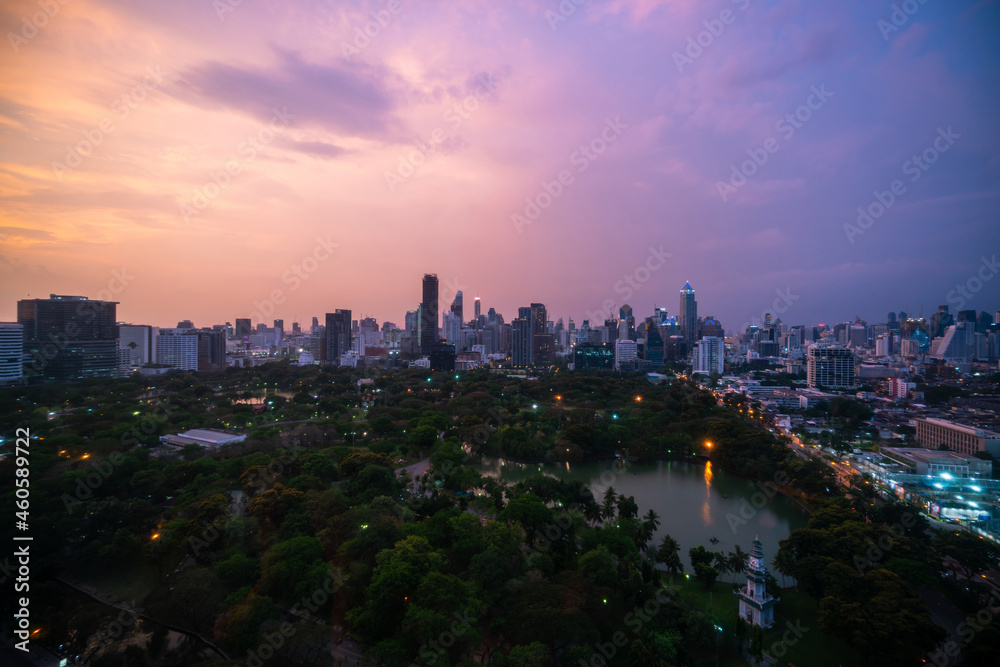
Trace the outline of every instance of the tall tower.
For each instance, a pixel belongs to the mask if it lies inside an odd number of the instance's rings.
[[[352,346],[352,310],[338,309],[333,313],[326,313],[325,318],[324,341],[324,358],[326,362],[339,364],[343,354],[350,350]]]
[[[425,274],[422,283],[422,297],[420,331],[420,346],[422,354],[429,355],[432,347],[438,342],[438,279],[436,274]]]
[[[685,342],[689,351],[693,349],[693,344],[697,339],[698,327],[697,304],[695,297],[695,291],[688,281],[680,291],[680,323],[683,328],[683,333]]]
[[[476,296],[474,300],[474,318],[478,321],[481,315],[481,302],[480,297]]]
[[[766,592],[766,582],[767,570],[764,564],[763,548],[759,539],[755,535],[747,567],[747,586],[739,590],[739,616],[751,624],[766,628],[770,627],[774,623],[773,608],[781,598],[774,598]]]
[[[452,313],[456,315],[461,323],[464,323],[464,317],[463,294],[461,290],[458,290],[450,309]]]

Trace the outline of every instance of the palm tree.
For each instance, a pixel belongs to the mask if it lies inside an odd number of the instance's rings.
[[[746,568],[749,556],[749,553],[743,551],[739,545],[736,545],[733,551],[730,552],[727,559],[728,568],[734,575],[734,581],[736,580],[736,576],[743,572]]]
[[[613,518],[614,518],[616,512],[617,496],[614,487],[609,487],[605,490],[602,509],[602,517],[606,522]]]
[[[784,587],[784,580],[785,576],[794,576],[794,560],[786,550],[779,549],[772,561],[772,568],[782,576],[782,587]],[[796,588],[797,590],[797,581]]]
[[[597,523],[602,519],[603,513],[602,507],[595,502],[597,501],[586,502],[583,511],[584,515],[588,523]]]
[[[657,514],[653,509],[649,509],[647,513],[643,518],[642,523],[642,540],[644,546],[646,544],[652,539],[653,535],[660,524],[659,518]]]
[[[680,546],[676,540],[669,535],[664,535],[656,552],[655,562],[663,563],[669,571],[673,574],[683,571],[683,564],[680,558],[679,553]]]
[[[722,552],[713,552],[714,562],[714,566],[721,576],[729,571],[729,564],[726,555]]]

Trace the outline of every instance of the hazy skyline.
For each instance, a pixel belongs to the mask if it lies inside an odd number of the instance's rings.
[[[1000,1],[803,3],[799,2],[652,0],[509,2],[231,3],[227,0],[169,3],[69,0],[47,17],[36,2],[14,1],[0,9],[4,53],[0,65],[0,321],[16,320],[16,300],[56,293],[89,296],[111,289],[121,320],[167,326],[188,318],[200,327],[248,316],[277,289],[283,300],[267,318],[308,323],[337,308],[398,323],[419,303],[422,274],[439,274],[443,312],[459,288],[469,313],[475,296],[511,320],[520,306],[542,301],[552,316],[582,320],[608,302],[631,305],[637,318],[650,314],[655,303],[676,316],[679,290],[689,280],[697,292],[699,315],[716,315],[728,330],[761,315],[783,294],[795,295],[782,320],[795,324],[884,318],[889,309],[928,316],[950,297],[1000,251],[1000,125],[1000,45]],[[993,272],[964,306],[993,313],[1000,307],[1000,281]],[[864,229],[855,221],[881,197],[885,212]]]

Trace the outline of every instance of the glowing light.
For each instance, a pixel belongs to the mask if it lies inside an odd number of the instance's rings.
[[[89,452],[88,454],[84,454],[82,457],[82,459],[86,459],[90,457]]]
[[[154,533],[151,537],[152,541],[153,540],[159,539],[160,535],[159,533]]]

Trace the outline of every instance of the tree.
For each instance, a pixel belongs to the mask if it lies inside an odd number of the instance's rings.
[[[601,515],[605,522],[606,523],[611,520],[615,516],[617,500],[617,495],[613,486],[609,486],[605,491],[603,499],[602,510]]]
[[[733,551],[730,552],[727,558],[727,569],[734,574],[734,579],[746,569],[748,561],[749,554],[743,551],[739,545],[736,545]]]
[[[513,647],[506,658],[506,664],[510,667],[546,667],[551,664],[552,657],[550,649],[545,645],[537,641],[530,644]]]
[[[649,509],[647,513],[643,518],[642,523],[642,543],[644,547],[652,538],[656,530],[660,524],[659,517],[653,509]]]
[[[657,550],[655,560],[659,563],[663,563],[672,574],[683,573],[683,565],[679,555],[679,545],[676,540],[668,534],[663,536],[660,545]]]

